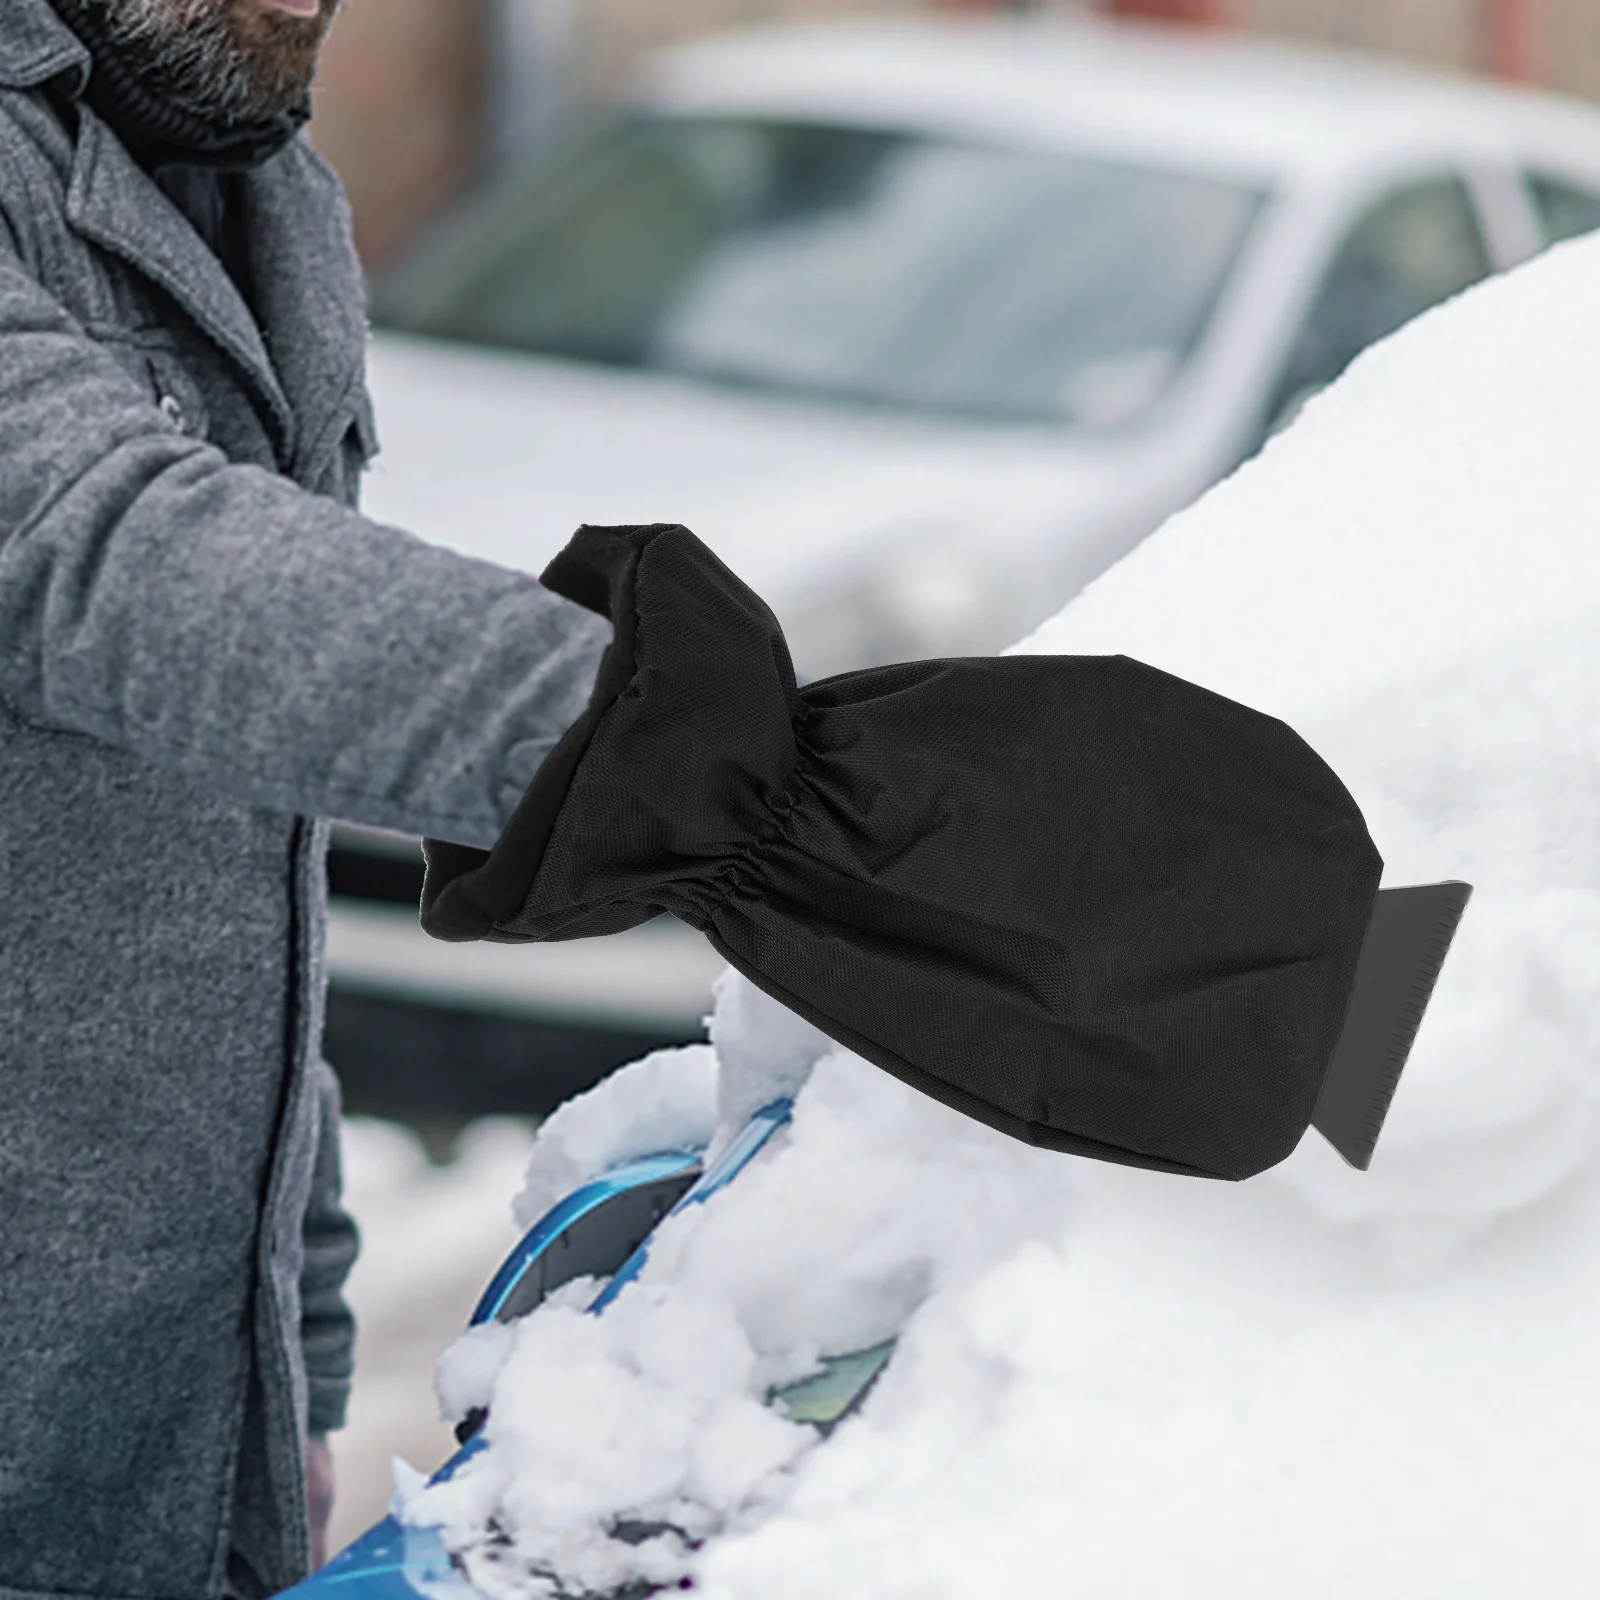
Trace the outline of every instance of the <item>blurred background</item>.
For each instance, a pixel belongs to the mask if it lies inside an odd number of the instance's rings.
[[[374,296],[372,379],[383,450],[367,485],[371,513],[470,553],[538,572],[579,522],[685,521],[773,604],[803,680],[876,662],[1003,649],[1248,456],[1368,345],[1450,295],[1600,221],[1600,11],[1590,0],[1107,0],[1101,5],[917,0],[346,0],[319,74],[312,137],[345,179]],[[430,1370],[513,1238],[509,1204],[540,1117],[649,1048],[699,1039],[720,959],[694,931],[664,918],[612,939],[533,947],[435,944],[416,928],[423,868],[417,839],[339,826],[330,862],[328,1055],[345,1083],[350,1201],[368,1240],[351,1292],[362,1327],[352,1425],[336,1442],[344,1485],[335,1535],[350,1538],[384,1510],[390,1453],[431,1469],[452,1443],[433,1413]]]
[[[391,261],[456,194],[494,163],[557,135],[563,123],[621,91],[642,58],[664,45],[722,28],[753,23],[845,16],[994,11],[1069,14],[1091,10],[1370,51],[1453,70],[1491,74],[1579,95],[1600,96],[1600,11],[1588,0],[1109,0],[1100,8],[1057,0],[707,0],[345,0],[344,15],[330,41],[322,69],[313,137],[344,178],[355,209],[358,245],[370,266]]]

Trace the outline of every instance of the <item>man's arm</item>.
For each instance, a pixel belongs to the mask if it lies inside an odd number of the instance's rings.
[[[7,251],[0,235],[0,695],[21,718],[100,739],[260,806],[349,819],[478,845],[490,844],[551,746],[583,708],[609,631],[607,623],[522,575],[435,548],[187,438]]]

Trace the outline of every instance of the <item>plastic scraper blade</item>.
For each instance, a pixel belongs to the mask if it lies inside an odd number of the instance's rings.
[[[1345,1022],[1313,1113],[1312,1124],[1353,1168],[1367,1171],[1397,1085],[1473,886],[1462,881],[1448,881],[1434,884],[1380,890],[1362,948]]]

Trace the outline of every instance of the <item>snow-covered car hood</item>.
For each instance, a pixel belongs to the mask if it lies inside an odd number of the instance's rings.
[[[1028,582],[1008,581],[1006,615],[994,618],[996,646],[1047,614],[1150,530],[1173,504],[1172,471],[1152,462],[1152,441],[1087,443],[1046,425],[966,423],[729,390],[667,376],[474,348],[383,332],[372,341],[370,370],[382,450],[366,482],[367,512],[465,554],[538,573],[581,523],[680,522],[690,527],[789,622],[805,608],[871,577],[909,552],[938,551],[997,573],[1013,565],[1027,568]]]

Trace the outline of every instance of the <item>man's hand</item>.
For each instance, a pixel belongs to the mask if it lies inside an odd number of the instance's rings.
[[[311,1565],[314,1570],[324,1565],[328,1558],[328,1534],[335,1492],[335,1476],[333,1459],[326,1435],[312,1433],[307,1439],[305,1454],[306,1497],[310,1539]]]

